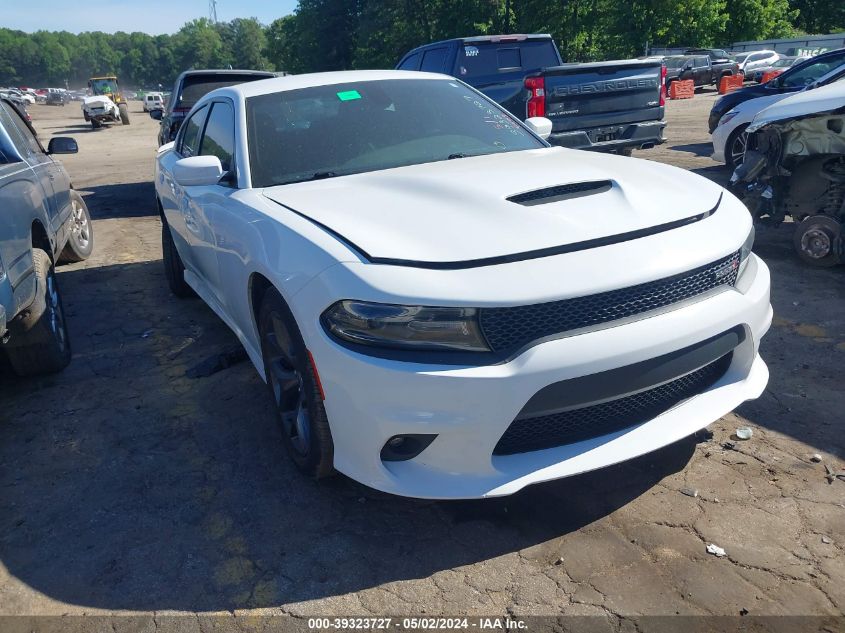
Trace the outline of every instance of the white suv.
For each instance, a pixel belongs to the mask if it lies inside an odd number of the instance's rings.
[[[164,106],[163,99],[161,93],[147,93],[143,99],[143,110],[147,112],[158,109],[159,110],[163,110]]]
[[[767,50],[761,51],[752,51],[745,53],[737,54],[736,59],[739,64],[740,71],[747,75],[754,69],[771,65],[780,59],[780,55],[774,51]]]

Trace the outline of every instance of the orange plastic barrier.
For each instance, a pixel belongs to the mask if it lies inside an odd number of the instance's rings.
[[[779,75],[784,71],[780,70],[776,70],[774,71],[770,71],[763,74],[761,78],[760,83],[766,83]]]
[[[727,93],[740,88],[743,86],[744,76],[741,72],[735,75],[722,77],[719,84],[719,88],[718,92],[723,95]]]
[[[671,82],[670,86],[669,95],[669,99],[690,99],[694,97],[694,81],[690,79],[686,80],[679,80]]]

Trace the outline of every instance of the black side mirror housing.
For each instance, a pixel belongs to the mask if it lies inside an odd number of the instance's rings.
[[[78,152],[78,145],[75,139],[68,137],[54,137],[49,140],[47,151],[48,154],[74,154]]]
[[[163,117],[163,110],[159,109],[152,109],[154,110],[150,110],[149,114],[152,119],[156,120],[161,121]]]

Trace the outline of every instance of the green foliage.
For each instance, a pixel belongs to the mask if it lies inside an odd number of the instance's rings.
[[[169,86],[182,70],[193,68],[224,68],[277,69],[297,73],[358,68],[390,68],[411,48],[433,41],[460,36],[512,32],[553,34],[566,61],[587,61],[642,55],[647,46],[724,45],[733,41],[785,37],[801,32],[816,33],[845,29],[845,0],[299,0],[296,11],[265,26],[252,17],[215,24],[204,18],[188,22],[174,35],[151,36],[143,33],[59,32],[40,31],[32,34],[0,28],[0,85],[62,86],[82,87],[92,75],[117,73],[124,86],[145,87]]]

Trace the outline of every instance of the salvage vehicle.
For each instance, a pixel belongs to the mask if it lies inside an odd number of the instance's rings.
[[[174,140],[184,118],[198,100],[214,89],[246,82],[273,78],[287,74],[264,71],[230,70],[191,70],[183,72],[177,78],[172,92],[167,99],[164,108],[154,108],[149,111],[152,118],[161,122],[158,137],[159,146],[163,145]]]
[[[54,155],[75,153],[79,150],[73,138],[53,137],[44,151],[32,127],[9,101],[0,98],[0,206],[3,210],[3,221],[0,225],[0,353],[6,356],[12,369],[21,376],[55,372],[63,369],[71,360],[71,349],[54,265],[60,261],[80,261],[92,254],[93,236],[89,213],[82,197],[72,189],[69,177],[59,162],[54,160]]]
[[[796,64],[774,79],[764,84],[757,84],[733,91],[719,98],[712,107],[708,120],[709,132],[713,133],[722,116],[740,103],[747,100],[763,96],[785,93],[793,93],[802,90],[835,68],[845,64],[845,47],[817,55],[800,63]]]
[[[795,93],[777,91],[771,94],[742,102],[724,115],[711,136],[714,149],[711,157],[718,162],[724,162],[729,169],[733,170],[741,163],[746,149],[748,137],[747,128],[758,113],[775,103],[789,97]],[[845,62],[818,79],[818,80],[803,90],[812,90],[845,79]]]
[[[52,105],[65,106],[69,99],[67,93],[59,89],[49,88],[46,97],[46,105]]]
[[[566,147],[606,151],[630,155],[634,149],[646,149],[664,142],[665,70],[660,59],[655,58],[575,64],[564,64],[553,39],[546,34],[467,37],[431,43],[405,53],[396,68],[449,74],[474,87],[522,120],[538,116],[549,118],[554,123],[549,143]]]
[[[90,122],[93,129],[98,129],[107,124],[119,122],[124,125],[130,125],[128,103],[122,94],[116,76],[111,76],[91,78],[88,82],[88,86],[91,96],[85,97],[82,102],[82,109],[85,120]]]
[[[748,128],[749,140],[744,159],[731,178],[732,187],[744,200],[756,221],[770,225],[779,225],[788,214],[796,224],[793,239],[793,245],[800,259],[813,266],[828,267],[845,262],[845,131],[845,81],[838,81],[823,87],[793,95],[774,104],[758,113]]]
[[[654,162],[549,146],[552,122],[539,116],[523,122],[464,83],[445,75],[397,71],[346,71],[240,84],[209,93],[194,106],[174,142],[159,148],[154,179],[161,218],[165,276],[176,297],[198,294],[236,334],[268,388],[288,455],[302,472],[319,478],[337,470],[371,487],[413,497],[462,498],[507,495],[531,484],[599,468],[655,450],[694,433],[764,390],[769,374],[757,348],[772,319],[767,266],[751,252],[753,229],[748,211],[731,193],[697,174]]]

